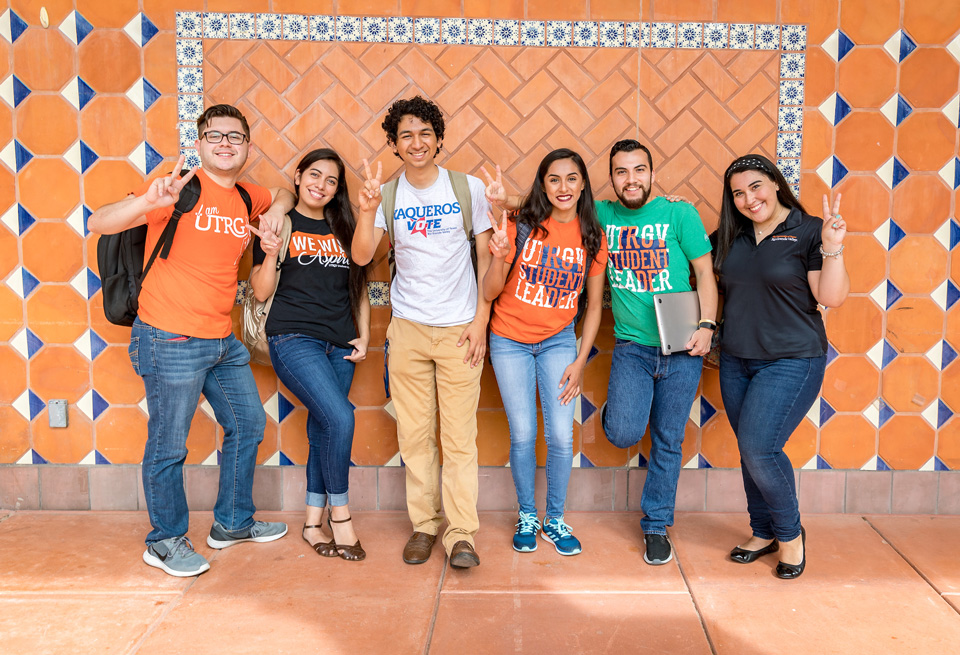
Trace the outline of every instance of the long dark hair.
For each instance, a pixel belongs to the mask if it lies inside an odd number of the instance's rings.
[[[587,168],[580,155],[574,151],[563,147],[551,152],[544,157],[539,166],[536,177],[527,196],[518,211],[516,220],[530,226],[532,235],[540,234],[545,237],[549,231],[541,224],[553,213],[553,207],[544,190],[545,178],[552,163],[559,160],[569,159],[575,163],[584,181],[584,186],[577,204],[577,211],[583,244],[588,256],[587,262],[593,261],[599,252],[602,242],[603,232],[599,224]],[[585,271],[584,275],[589,275],[589,271]]]
[[[349,198],[345,175],[345,167],[341,158],[333,149],[323,148],[311,151],[303,157],[295,169],[301,176],[314,163],[321,160],[334,161],[338,171],[338,187],[333,197],[324,207],[324,215],[333,233],[343,248],[349,260],[349,291],[352,313],[358,317],[359,307],[366,290],[367,274],[366,267],[355,265],[350,251],[356,224]],[[300,199],[300,185],[295,183],[295,192],[298,203]]]
[[[723,263],[737,237],[753,223],[737,209],[730,186],[730,178],[734,174],[746,171],[758,171],[778,186],[777,197],[780,204],[786,207],[798,209],[801,213],[807,213],[803,206],[793,193],[789,184],[779,169],[769,159],[759,154],[748,154],[733,161],[726,170],[724,177],[724,187],[719,222],[716,235],[716,248],[714,254],[714,268],[716,273],[720,273]]]

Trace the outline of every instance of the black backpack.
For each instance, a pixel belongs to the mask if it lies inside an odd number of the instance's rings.
[[[522,252],[526,242],[532,231],[532,227],[528,223],[517,220],[516,223],[516,230],[515,245],[516,253],[514,258],[509,267],[505,276],[505,280],[509,278]],[[575,325],[581,321],[585,312],[587,303],[586,284],[590,269],[594,261],[594,257],[589,257],[586,263],[583,285],[578,296],[578,304],[577,311],[574,322]]]
[[[145,266],[144,261],[147,226],[142,225],[114,234],[100,236],[97,246],[97,259],[102,288],[102,297],[104,313],[108,321],[117,325],[132,326],[139,308],[138,298],[142,283],[158,255],[164,260],[168,256],[180,217],[194,208],[199,199],[201,188],[200,179],[195,174],[181,190],[172,214]],[[246,206],[249,218],[252,209],[252,202],[248,192],[237,183],[236,188]],[[183,169],[180,176],[186,175],[190,171]]]

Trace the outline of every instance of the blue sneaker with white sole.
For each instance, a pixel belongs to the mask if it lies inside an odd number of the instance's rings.
[[[556,518],[545,518],[542,526],[541,537],[554,545],[558,553],[565,556],[570,556],[578,554],[582,552],[582,548],[581,544],[577,538],[573,536],[571,527],[564,522],[562,517]]]
[[[517,529],[513,538],[513,549],[519,552],[531,552],[537,550],[537,543],[536,538],[541,526],[536,514],[532,513],[519,512],[519,517],[516,525]]]

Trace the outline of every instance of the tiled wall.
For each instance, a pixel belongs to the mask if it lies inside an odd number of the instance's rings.
[[[630,2],[510,0],[317,2],[312,0],[16,0],[0,6],[0,462],[0,505],[14,504],[20,490],[58,489],[95,506],[125,494],[138,507],[129,465],[140,462],[147,427],[143,388],[126,359],[127,331],[103,319],[93,236],[84,227],[90,210],[120,197],[184,148],[191,157],[195,115],[209,102],[235,102],[251,120],[254,146],[245,177],[264,184],[286,184],[300,155],[322,143],[344,154],[354,190],[361,158],[379,159],[392,174],[400,163],[386,150],[379,122],[390,101],[419,91],[437,101],[449,119],[443,164],[469,172],[499,162],[511,189],[524,191],[541,156],[554,147],[571,146],[585,155],[598,196],[610,197],[606,153],[613,140],[629,136],[648,142],[654,153],[659,192],[682,194],[695,202],[707,227],[715,226],[724,168],[735,156],[756,150],[775,158],[808,207],[818,214],[822,193],[842,193],[853,292],[844,306],[825,314],[831,346],[824,391],[787,447],[809,498],[830,497],[833,510],[852,507],[881,487],[917,511],[951,511],[937,500],[960,470],[960,323],[957,129],[960,119],[960,5],[929,0],[728,0]],[[393,483],[399,462],[394,422],[382,386],[387,271],[382,247],[374,270],[373,353],[358,369],[351,398],[358,408],[353,462],[376,507],[392,506],[403,487]],[[596,410],[604,401],[612,346],[612,319],[607,311],[576,414],[574,496],[586,508],[591,493],[629,505],[627,472],[598,469],[644,465],[649,445],[621,451],[605,441]],[[260,498],[283,499],[306,457],[305,410],[266,367],[253,367],[269,419],[259,458]],[[703,509],[722,505],[726,487],[723,469],[738,466],[736,444],[723,411],[715,372],[707,371],[686,428],[685,479],[703,482]],[[484,368],[479,419],[481,465],[502,468],[508,460],[507,427],[492,369]],[[220,432],[205,401],[199,404],[189,442],[192,479],[205,480],[216,461]],[[68,429],[47,428],[46,402],[59,397],[71,403]],[[486,484],[489,505],[511,505],[510,478],[491,468],[488,476],[508,486]],[[873,473],[829,475],[823,469],[862,469]]]

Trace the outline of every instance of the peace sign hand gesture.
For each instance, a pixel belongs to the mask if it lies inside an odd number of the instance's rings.
[[[367,158],[362,160],[364,171],[365,179],[359,193],[358,207],[361,212],[368,213],[375,212],[380,204],[381,198],[381,191],[382,163],[377,161],[377,168],[375,176],[372,172]]]
[[[181,178],[178,177],[185,163],[185,155],[181,154],[173,171],[169,176],[156,178],[150,185],[144,195],[144,200],[154,209],[174,205],[178,200],[180,191],[196,173],[197,167],[193,168]]]
[[[248,230],[260,238],[260,244],[261,248],[267,257],[274,257],[278,255],[282,245],[282,239],[272,229],[261,221],[261,225],[259,229],[248,223]]]
[[[823,227],[821,236],[824,250],[831,252],[836,251],[841,246],[847,230],[846,224],[840,213],[840,207],[841,195],[839,192],[834,199],[832,210],[831,209],[827,195],[823,195]]]
[[[491,176],[484,166],[481,170],[487,181],[487,185],[485,189],[486,199],[492,204],[502,206],[508,199],[505,189],[502,182],[502,174],[500,166],[498,164],[495,168],[495,178]]]
[[[508,256],[510,249],[510,245],[507,233],[507,212],[503,210],[499,226],[492,212],[488,211],[488,215],[492,227],[493,233],[488,243],[489,249],[494,258],[502,262]]]

